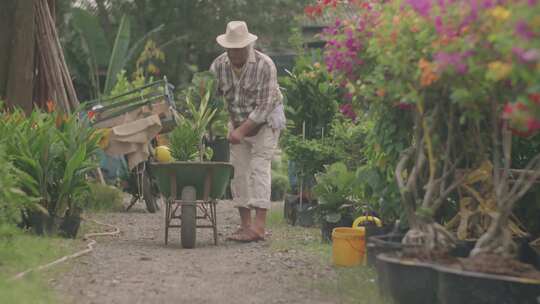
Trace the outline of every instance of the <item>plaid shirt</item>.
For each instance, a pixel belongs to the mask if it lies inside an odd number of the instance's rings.
[[[235,76],[229,59],[226,52],[215,59],[209,70],[216,75],[218,83],[218,92],[225,98],[232,123],[237,125],[243,122],[249,118],[253,121],[258,124],[266,122],[270,113],[278,106],[282,103],[283,98],[278,85],[276,68],[273,62],[269,57],[262,53],[252,49],[239,78]]]

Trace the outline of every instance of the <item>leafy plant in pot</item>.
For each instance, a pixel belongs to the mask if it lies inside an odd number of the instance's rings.
[[[302,201],[307,204],[293,204],[291,210],[298,208],[298,219],[307,219],[298,221],[309,224],[313,222],[310,210],[303,208],[312,206],[311,195],[311,188],[314,183],[314,174],[323,171],[323,165],[329,165],[340,159],[336,154],[336,150],[331,148],[332,143],[326,139],[330,133],[331,123],[338,110],[339,88],[332,80],[328,72],[321,63],[322,57],[320,53],[309,54],[303,54],[295,59],[295,68],[291,71],[287,71],[287,76],[280,78],[280,84],[283,89],[285,109],[288,124],[287,130],[282,138],[281,145],[289,157],[289,174],[290,188],[298,198],[290,201],[300,201],[300,184],[302,184]]]
[[[207,133],[205,137],[206,145],[213,150],[213,154],[212,161],[229,161],[229,143],[227,138],[228,134],[228,126],[229,118],[227,110],[225,108],[225,100],[217,95],[217,80],[213,73],[207,71],[194,74],[191,84],[185,91],[184,95],[190,97],[195,105],[199,105],[207,101],[209,109],[215,110],[215,114],[211,118],[207,126]]]
[[[31,186],[35,186],[25,173],[15,168],[8,158],[4,144],[0,141],[0,223],[0,227],[20,225],[23,224],[21,215],[24,210],[39,208],[38,199],[30,196],[25,193],[21,189],[25,182],[30,182]],[[2,126],[0,126],[0,130],[3,130]],[[0,232],[0,239],[2,236]]]
[[[75,222],[80,222],[79,215],[84,204],[81,198],[89,189],[86,178],[86,174],[97,166],[94,159],[100,138],[85,120],[79,119],[75,116],[57,112],[45,113],[35,110],[27,119],[21,120],[16,132],[12,132],[12,145],[9,151],[13,158],[14,165],[31,179],[37,190],[36,194],[40,199],[41,211],[27,210],[28,218],[35,221],[32,225],[38,233],[54,234],[65,218],[75,217]],[[33,188],[28,182],[22,189],[28,193],[33,193]],[[70,236],[76,235],[78,224],[70,231],[65,233]],[[64,228],[70,226],[65,223]]]
[[[353,220],[352,216],[354,203],[354,191],[357,181],[355,172],[349,171],[344,163],[338,162],[327,167],[325,172],[316,175],[317,183],[313,189],[319,203],[314,207],[318,216],[321,226],[322,240],[328,242],[332,240],[331,235],[333,228],[340,227],[351,227]]]

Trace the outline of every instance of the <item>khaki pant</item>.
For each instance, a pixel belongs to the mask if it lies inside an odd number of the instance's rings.
[[[231,182],[231,189],[235,207],[270,209],[271,183],[271,163],[274,152],[277,146],[280,131],[276,130],[264,125],[256,135],[252,137],[245,137],[243,141],[239,144],[231,145],[230,151],[231,161],[235,171],[234,178]]]

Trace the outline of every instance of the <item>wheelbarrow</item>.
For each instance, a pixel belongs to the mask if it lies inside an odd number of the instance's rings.
[[[169,228],[181,228],[181,243],[183,248],[194,248],[196,241],[196,228],[213,228],[214,245],[218,244],[216,204],[218,199],[222,198],[234,173],[233,167],[230,163],[218,162],[173,162],[169,163],[150,163],[151,174],[156,178],[160,192],[166,197],[165,236],[165,244],[168,244]]]

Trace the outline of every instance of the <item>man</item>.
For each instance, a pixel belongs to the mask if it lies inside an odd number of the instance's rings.
[[[278,140],[280,131],[285,127],[285,119],[282,102],[282,95],[277,84],[277,74],[275,66],[271,59],[267,56],[253,48],[253,43],[257,40],[257,36],[249,33],[246,23],[242,21],[233,21],[227,24],[226,33],[217,37],[217,43],[227,51],[215,59],[210,68],[217,78],[219,92],[225,99],[230,117],[230,124],[229,141],[231,145],[230,153],[231,161],[235,169],[234,178],[230,184],[235,205],[239,210],[241,221],[241,227],[228,238],[232,240],[246,242],[263,240],[265,235],[266,214],[270,206],[271,180],[271,162]],[[252,210],[256,216],[252,222]]]

